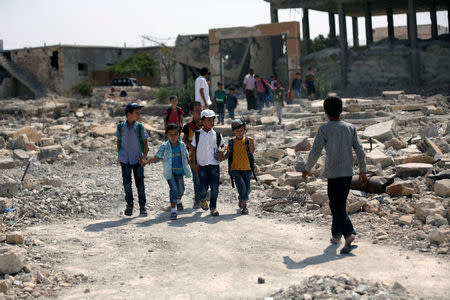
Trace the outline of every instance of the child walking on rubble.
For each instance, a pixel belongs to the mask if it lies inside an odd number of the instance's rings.
[[[303,176],[305,180],[311,175],[310,171],[318,160],[324,147],[326,151],[325,168],[323,174],[324,177],[328,178],[328,185],[327,189],[332,218],[331,237],[330,242],[336,244],[340,242],[342,235],[345,239],[345,245],[341,250],[341,254],[348,254],[358,246],[352,244],[355,238],[356,233],[346,211],[346,201],[349,193],[353,172],[353,161],[352,148],[355,150],[360,171],[359,179],[364,182],[367,181],[366,170],[365,154],[355,128],[352,124],[347,123],[340,120],[340,116],[343,107],[342,100],[338,97],[327,97],[324,102],[325,115],[330,121],[320,127],[314,141],[313,146],[309,154]]]

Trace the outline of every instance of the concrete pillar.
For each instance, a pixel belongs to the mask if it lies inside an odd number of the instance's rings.
[[[410,44],[411,39],[410,32],[410,18],[409,13],[405,14],[407,15],[407,29],[408,43]]]
[[[365,19],[366,37],[367,45],[373,43],[372,21],[371,7],[370,3],[366,0],[365,3]]]
[[[339,16],[339,25],[340,47],[341,70],[341,87],[346,87],[347,85],[348,54],[347,53],[348,48],[347,39],[346,17],[344,4],[342,2],[338,4]]]
[[[310,53],[310,38],[309,19],[309,11],[307,8],[303,8],[303,16],[302,20],[303,30],[303,42],[305,45],[305,49],[306,55]]]
[[[438,30],[437,23],[436,4],[436,0],[431,0],[431,8],[430,12],[431,24],[431,31],[432,39],[438,39]]]
[[[271,23],[277,23],[279,22],[278,15],[278,9],[274,8],[274,6],[271,2],[270,7]]]
[[[447,14],[448,18],[448,32],[450,32],[450,0],[448,3],[447,9],[447,13],[449,14]]]
[[[387,16],[388,26],[388,36],[390,43],[393,43],[395,39],[394,27],[393,14],[393,9],[391,8],[387,8],[386,12]]]
[[[329,23],[330,31],[329,35],[330,43],[331,46],[335,46],[336,44],[336,28],[335,17],[333,13],[329,12]]]
[[[3,51],[3,40],[0,40],[0,51]]]
[[[417,47],[417,30],[416,7],[416,0],[408,0],[408,12],[409,28],[408,30],[410,39],[411,55],[412,60],[411,65],[412,66],[411,70],[412,74],[411,73],[412,80],[414,84],[419,84],[419,55]]]
[[[356,17],[352,17],[352,21],[353,37],[353,47],[359,47],[359,39],[358,22],[358,18]]]

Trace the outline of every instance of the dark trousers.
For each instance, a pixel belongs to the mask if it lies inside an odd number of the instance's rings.
[[[200,166],[199,173],[200,184],[201,192],[201,199],[204,200],[206,199],[208,188],[210,188],[210,203],[209,205],[211,210],[217,209],[217,199],[219,191],[220,171],[219,165],[208,165],[206,166]]]
[[[216,107],[217,107],[218,118],[218,122],[223,124],[224,123],[225,107],[224,103],[217,103]]]
[[[327,191],[328,193],[329,203],[332,215],[332,236],[338,238],[343,235],[346,238],[352,234],[356,234],[355,233],[353,226],[347,214],[346,209],[346,203],[348,194],[349,194],[352,177],[341,177],[337,178],[329,178]]]
[[[256,109],[256,103],[255,94],[253,90],[247,90],[245,91],[246,95],[247,105],[247,110]]]
[[[125,199],[128,206],[133,206],[133,202],[132,184],[131,173],[133,172],[136,188],[137,188],[139,204],[140,207],[144,207],[146,203],[145,189],[144,184],[144,169],[139,163],[132,165],[121,163],[123,184],[125,193]]]

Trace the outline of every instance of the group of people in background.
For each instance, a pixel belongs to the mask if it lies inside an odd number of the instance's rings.
[[[126,204],[125,215],[130,217],[133,213],[133,197],[131,187],[131,176],[133,172],[139,197],[140,215],[147,216],[144,182],[144,166],[161,161],[163,165],[162,173],[169,186],[170,220],[176,220],[180,211],[184,210],[182,199],[185,191],[184,177],[192,177],[194,192],[193,209],[210,210],[210,215],[214,217],[220,216],[217,206],[220,181],[220,163],[228,159],[228,172],[231,178],[232,187],[236,186],[238,197],[238,204],[241,214],[245,215],[249,213],[247,204],[251,188],[251,177],[256,178],[254,163],[255,141],[246,134],[248,125],[242,120],[234,117],[234,108],[238,104],[234,89],[230,88],[227,94],[223,88],[223,83],[219,82],[214,98],[218,114],[208,108],[212,103],[206,78],[207,68],[201,70],[195,95],[196,101],[190,102],[189,111],[193,119],[184,125],[184,111],[178,105],[177,96],[170,97],[170,106],[163,115],[166,139],[153,156],[148,156],[149,149],[147,140],[149,136],[142,123],[139,123],[142,106],[130,102],[125,109],[126,120],[118,123],[116,132],[118,156],[121,165]],[[323,175],[328,179],[328,196],[332,216],[331,243],[339,243],[344,236],[345,244],[340,253],[348,253],[357,247],[353,243],[356,233],[346,211],[346,202],[353,173],[353,160],[352,149],[355,150],[360,170],[360,181],[367,182],[364,151],[354,126],[339,119],[343,108],[342,100],[338,97],[327,97],[324,102],[324,110],[329,122],[320,127],[307,161],[303,176],[306,180],[325,147],[326,153],[325,167]],[[270,90],[280,123],[287,92],[279,81],[272,77],[270,83],[251,72],[244,78],[245,95],[258,101],[248,101],[249,109],[257,109],[261,112],[262,106],[266,105],[267,98],[262,98]],[[301,96],[301,86],[306,87],[309,95],[314,96],[315,90],[315,79],[311,69],[303,81],[299,72],[292,82],[291,90],[297,97]],[[226,141],[220,133],[214,130],[216,118],[220,124],[224,124],[224,114],[226,106],[232,119],[231,126],[234,137]]]

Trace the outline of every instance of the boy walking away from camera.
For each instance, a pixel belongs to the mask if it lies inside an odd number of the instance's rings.
[[[355,231],[346,211],[346,202],[350,187],[353,171],[353,161],[352,148],[355,150],[360,171],[360,181],[367,182],[366,169],[365,154],[355,128],[352,124],[347,123],[340,120],[340,115],[342,112],[342,100],[338,97],[327,97],[324,102],[325,115],[330,121],[319,128],[312,149],[309,154],[303,176],[304,179],[311,175],[310,171],[320,156],[324,146],[326,151],[325,167],[323,176],[328,178],[328,195],[330,208],[332,213],[331,242],[336,244],[340,242],[342,235],[345,239],[345,244],[341,251],[342,254],[347,254],[358,246],[352,244],[355,238]]]
[[[227,100],[226,102],[229,114],[229,118],[232,120],[234,120],[235,116],[235,110],[237,106],[238,105],[239,105],[237,97],[235,94],[235,89],[232,87],[229,88],[229,92],[227,95]]]
[[[185,190],[184,181],[184,176],[190,177],[190,173],[188,165],[188,151],[186,146],[180,139],[180,129],[179,124],[169,123],[166,128],[165,132],[168,139],[162,144],[154,157],[148,159],[145,163],[154,163],[162,160],[163,164],[164,176],[169,185],[170,191],[169,195],[171,206],[171,211],[170,220],[177,220],[177,210],[179,211],[183,210],[183,206],[181,200]]]
[[[219,123],[223,125],[224,125],[224,119],[226,100],[226,93],[223,89],[223,85],[221,81],[217,83],[219,89],[215,91],[215,94],[214,99],[216,104],[218,116],[218,125]]]
[[[239,207],[243,215],[248,214],[247,201],[249,200],[250,186],[250,180],[252,173],[256,181],[257,179],[254,170],[254,159],[253,154],[255,150],[255,147],[253,139],[249,137],[245,137],[246,129],[246,123],[240,119],[233,120],[231,125],[235,138],[230,139],[225,157],[228,158],[228,171],[231,177],[233,188],[235,183],[239,196]]]
[[[285,91],[283,87],[282,88],[281,83],[282,82],[278,81],[275,83],[276,87],[274,91],[274,102],[275,108],[277,112],[277,116],[279,121],[278,124],[281,124],[282,120],[282,109],[285,105]]]
[[[192,161],[193,157],[194,147],[191,145],[195,132],[201,129],[202,127],[201,119],[200,115],[202,110],[200,102],[191,102],[189,108],[192,116],[192,120],[183,127],[183,141],[187,147],[189,152],[189,161]],[[190,167],[191,171],[194,190],[194,202],[193,209],[200,209],[200,201],[201,197],[199,176],[198,172],[194,169],[192,165]]]
[[[172,123],[177,124],[181,127],[183,124],[183,118],[184,112],[182,108],[178,106],[177,107],[178,101],[178,100],[177,96],[170,96],[170,102],[171,106],[165,111],[164,116],[164,127],[166,128],[168,124]]]
[[[210,97],[209,91],[209,87],[207,79],[209,72],[208,68],[205,67],[200,70],[200,74],[195,81],[195,101],[201,103],[203,109],[208,109],[209,105],[213,104],[212,103]]]
[[[211,216],[219,216],[219,212],[217,210],[217,200],[219,189],[220,172],[219,159],[223,159],[223,153],[221,150],[224,144],[223,139],[220,133],[213,130],[215,118],[215,114],[214,111],[208,109],[201,112],[201,119],[204,127],[195,133],[192,145],[195,148],[192,163],[195,169],[199,172],[199,176],[201,189],[201,200],[200,205],[203,210],[207,210],[210,209]],[[207,192],[210,188],[210,202],[208,208],[207,197]]]
[[[140,215],[146,216],[147,212],[145,207],[146,201],[144,182],[144,171],[145,161],[148,151],[148,140],[149,136],[142,123],[138,122],[140,118],[142,106],[135,103],[130,103],[125,107],[126,120],[118,123],[116,132],[117,142],[118,158],[121,165],[123,184],[125,193],[126,207],[124,214],[127,216],[131,216],[133,212],[133,198],[131,173],[133,173],[138,195],[140,210]]]
[[[316,82],[316,78],[315,75],[314,75],[311,67],[309,67],[307,71],[308,72],[306,76],[305,77],[305,88],[307,89],[308,95],[308,99],[310,100],[314,100],[316,91],[315,86]]]

